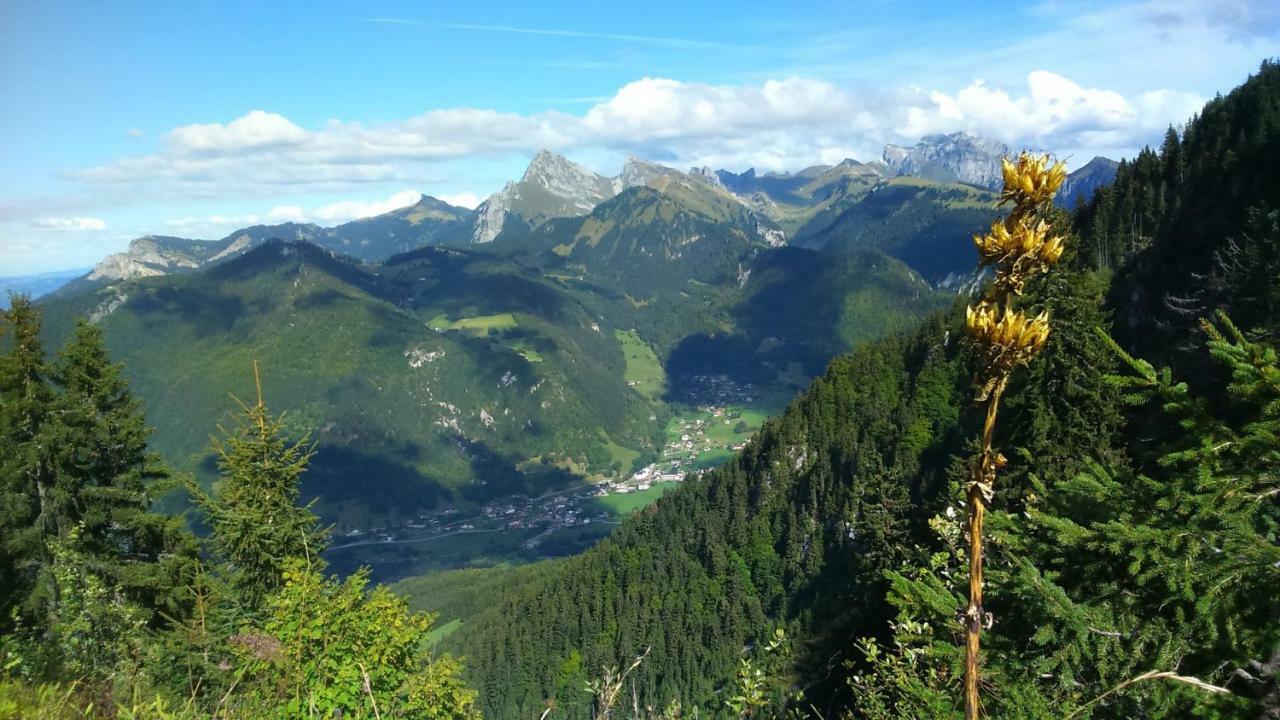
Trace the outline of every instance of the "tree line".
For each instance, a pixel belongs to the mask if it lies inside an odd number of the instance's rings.
[[[309,505],[299,505],[299,483],[314,450],[306,439],[290,442],[259,391],[255,402],[239,403],[236,419],[214,441],[220,476],[210,491],[171,473],[147,445],[150,430],[118,364],[110,362],[100,329],[83,321],[53,360],[45,357],[39,312],[26,297],[14,296],[3,315],[0,372],[0,717],[257,718],[311,717],[386,718],[475,718],[474,694],[461,683],[459,662],[427,652],[425,640],[433,621],[384,588],[369,589],[367,572],[345,578],[326,577],[320,556],[329,539]],[[168,492],[187,492],[207,533],[198,539],[183,516],[157,512],[156,501]]]

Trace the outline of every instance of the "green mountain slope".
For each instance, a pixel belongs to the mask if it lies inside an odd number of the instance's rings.
[[[133,240],[126,251],[109,256],[81,277],[58,289],[58,295],[68,296],[105,287],[123,280],[187,272],[209,264],[234,258],[270,240],[300,240],[365,261],[377,261],[426,245],[466,245],[469,241],[475,212],[423,195],[415,205],[333,227],[323,227],[315,224],[290,222],[274,225],[255,225],[237,230],[221,239],[209,241],[166,236],[147,236]]]
[[[691,376],[728,374],[743,382],[791,385],[779,375],[798,375],[801,381],[819,374],[831,357],[861,341],[877,338],[908,325],[946,300],[906,266],[881,252],[853,250],[828,257],[808,249],[769,246],[768,233],[751,210],[735,204],[708,206],[704,196],[670,195],[645,187],[635,187],[600,205],[588,217],[552,220],[523,236],[508,235],[494,244],[558,279],[564,288],[618,327],[634,329],[653,346],[674,380],[671,396],[677,399],[688,395],[682,387]]]
[[[1073,239],[1064,267],[1028,286],[1027,294],[1053,317],[1052,343],[1010,387],[995,441],[1008,457],[991,523],[987,606],[997,621],[986,642],[991,711],[1003,716],[1062,717],[1073,706],[1094,717],[1257,717],[1280,696],[1266,673],[1280,638],[1275,595],[1262,590],[1275,581],[1279,514],[1274,492],[1242,499],[1234,483],[1262,481],[1274,489],[1275,440],[1274,367],[1270,351],[1215,352],[1238,363],[1234,386],[1187,404],[1184,386],[1169,386],[1161,401],[1143,406],[1117,394],[1121,358],[1096,330],[1108,324],[1107,292],[1122,312],[1154,290],[1218,288],[1212,276],[1186,274],[1231,244],[1234,229],[1276,210],[1263,184],[1276,143],[1277,67],[1269,64],[1243,88],[1216,102],[1163,152],[1162,163],[1203,147],[1229,148],[1246,126],[1259,161],[1203,156],[1179,187],[1205,189],[1213,181],[1218,202],[1193,222],[1208,235],[1162,232],[1118,257],[1134,259],[1117,281],[1089,252],[1117,240],[1094,207],[1076,218],[1084,236]],[[669,494],[580,557],[547,567],[537,580],[506,592],[443,642],[466,656],[489,717],[526,717],[551,703],[566,718],[592,715],[583,682],[651,650],[632,677],[640,706],[663,707],[674,700],[715,713],[750,646],[784,625],[798,644],[791,681],[823,717],[850,709],[848,674],[858,672],[862,701],[879,691],[890,717],[953,717],[958,696],[955,614],[965,572],[949,548],[961,530],[946,512],[957,505],[981,421],[972,403],[974,360],[963,343],[959,309],[841,358],[726,466]],[[1274,315],[1263,314],[1280,278],[1270,274],[1206,292],[1196,314],[1223,306],[1251,318],[1245,329],[1273,339]],[[1188,316],[1181,324],[1133,323],[1125,334],[1130,345],[1170,353],[1204,347]],[[1180,683],[1148,683],[1129,689],[1126,680],[1166,668],[1228,686],[1226,697]],[[1252,234],[1251,264],[1274,258],[1280,235]],[[886,641],[876,666],[868,666],[857,639],[870,636]],[[1157,228],[1184,214],[1172,204],[1150,211]],[[1122,167],[1116,186],[1120,198],[1142,182]],[[1154,373],[1127,386],[1148,393],[1165,387]],[[1209,416],[1260,423],[1219,430]],[[1118,685],[1126,691],[1097,704],[1087,702]],[[1261,392],[1261,406],[1244,397]]]
[[[969,237],[975,232],[985,229],[996,216],[996,194],[967,185],[939,183],[901,175],[875,187],[863,195],[843,201],[820,213],[797,231],[793,245],[817,248],[829,253],[840,253],[858,249],[876,249],[898,258],[932,282],[954,281],[971,273],[974,264]]]
[[[290,409],[292,428],[313,430],[319,449],[306,490],[321,497],[324,515],[345,525],[367,526],[367,514],[406,517],[461,489],[473,499],[540,490],[567,482],[571,477],[548,464],[526,472],[516,466],[537,455],[580,468],[608,465],[599,433],[641,449],[649,443],[649,404],[622,381],[624,361],[612,333],[596,331],[584,310],[539,279],[480,255],[434,249],[400,257],[375,273],[305,243],[272,243],[203,272],[128,282],[102,292],[51,302],[45,308],[51,335],[61,335],[75,315],[96,315],[115,356],[122,358],[156,428],[155,447],[181,467],[210,469],[207,439],[231,405],[227,393],[246,394],[253,359],[262,364],[268,396],[273,405]],[[490,328],[466,319],[507,318]]]

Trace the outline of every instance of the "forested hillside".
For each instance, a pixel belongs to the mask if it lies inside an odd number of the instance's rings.
[[[216,429],[228,393],[245,394],[244,368],[255,358],[263,366],[271,399],[288,400],[291,432],[313,432],[319,447],[303,491],[321,501],[317,510],[343,532],[406,522],[446,501],[484,502],[517,494],[533,497],[590,478],[616,477],[650,463],[661,447],[671,408],[705,390],[707,376],[729,376],[738,384],[754,383],[780,399],[821,371],[830,356],[907,326],[947,300],[893,257],[866,250],[823,261],[815,251],[768,247],[745,207],[709,206],[687,188],[678,197],[638,186],[606,202],[586,217],[552,219],[525,237],[508,228],[502,251],[425,247],[369,265],[301,241],[266,241],[220,262],[187,272],[126,280],[100,290],[65,294],[42,303],[50,343],[67,337],[77,318],[89,318],[100,328],[113,355],[121,359],[156,428],[153,446],[178,468],[211,480],[213,465],[206,438]],[[620,332],[654,355],[660,391],[646,394],[629,384]]]
[[[986,712],[995,717],[1259,717],[1277,704],[1275,652],[1280,648],[1280,505],[1275,486],[1277,373],[1267,301],[1280,279],[1266,270],[1279,238],[1259,222],[1278,211],[1270,170],[1280,146],[1275,122],[1280,68],[1269,62],[1245,86],[1216,101],[1163,147],[1121,167],[1116,186],[1078,213],[1063,268],[1027,287],[1027,302],[1048,308],[1054,326],[1049,348],[1011,384],[995,443],[1007,455],[989,551]],[[873,717],[954,717],[960,710],[957,608],[961,608],[960,490],[980,427],[971,399],[974,363],[956,311],[931,319],[915,331],[844,356],[728,466],[669,495],[581,557],[549,568],[539,581],[508,590],[498,603],[445,641],[466,655],[486,713],[499,717],[529,716],[548,705],[568,717],[590,716],[583,680],[649,652],[630,676],[640,707],[724,708],[740,660],[755,656],[775,625],[791,631],[795,661],[774,690],[778,704],[802,687],[808,698],[795,709]],[[1120,340],[1138,352],[1216,371],[1196,377],[1165,373],[1125,354],[1106,335],[1116,311]],[[1212,263],[1240,268],[1232,283]],[[1194,293],[1198,304],[1188,308],[1179,293]]]

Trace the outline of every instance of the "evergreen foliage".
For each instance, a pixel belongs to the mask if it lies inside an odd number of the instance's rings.
[[[235,429],[223,432],[223,438],[215,441],[221,477],[209,495],[196,486],[191,487],[210,527],[210,548],[238,596],[253,608],[284,583],[284,567],[290,558],[318,557],[327,544],[327,531],[318,527],[318,519],[309,505],[298,507],[302,476],[314,451],[306,438],[290,444],[283,433],[283,416],[272,417],[266,408],[255,363],[254,370],[258,396],[254,405],[243,405]]]

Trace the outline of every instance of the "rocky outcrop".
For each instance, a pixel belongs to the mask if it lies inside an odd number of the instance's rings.
[[[128,279],[168,274],[176,270],[191,269],[199,266],[207,255],[200,248],[192,246],[193,241],[183,239],[153,236],[145,236],[132,241],[125,252],[113,254],[96,264],[86,277],[91,281],[115,282]]]
[[[994,190],[1002,186],[1001,158],[1009,154],[1009,147],[998,141],[960,132],[947,135],[928,135],[909,148],[890,144],[885,146],[881,161],[893,174],[914,176],[941,182],[960,182]]]
[[[532,224],[554,217],[576,216],[590,213],[597,205],[615,195],[622,189],[614,179],[602,176],[557,154],[542,149],[533,159],[519,182],[509,183],[500,191],[489,198],[478,208],[472,239],[476,243],[489,243],[501,233],[509,214],[517,214]]]

